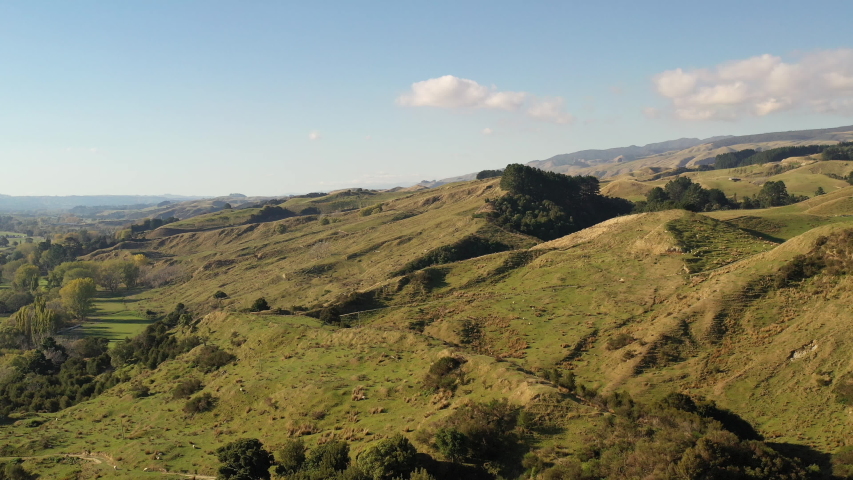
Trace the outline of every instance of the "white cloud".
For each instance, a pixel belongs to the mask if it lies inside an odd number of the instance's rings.
[[[490,128],[485,128],[482,130],[482,134],[487,135],[491,135],[493,132],[494,131]]]
[[[563,98],[558,97],[549,99],[537,100],[528,108],[527,113],[531,118],[561,124],[573,123],[574,119],[572,115],[565,111]]]
[[[660,117],[660,112],[657,108],[651,107],[647,107],[642,110],[643,115],[647,118],[650,119],[656,119]]]
[[[308,139],[312,141],[315,141],[321,139],[322,137],[320,132],[316,130],[312,131],[308,134]]]
[[[732,120],[748,116],[763,116],[787,110],[797,110],[814,112],[853,115],[853,49],[839,49],[812,52],[804,55],[795,62],[786,62],[780,57],[767,54],[717,65],[713,67],[685,71],[680,68],[663,72],[653,78],[656,89],[660,95],[670,100],[672,113],[678,118],[686,120]]]
[[[373,138],[372,137],[371,135],[367,135],[364,139],[369,141]]]
[[[525,113],[532,119],[563,124],[572,122],[574,117],[565,110],[563,98],[559,97],[540,99],[527,92],[498,91],[496,87],[486,87],[473,80],[465,79],[449,75],[413,83],[408,93],[399,96],[396,101],[400,106],[415,107],[430,107],[452,109],[491,109]]]

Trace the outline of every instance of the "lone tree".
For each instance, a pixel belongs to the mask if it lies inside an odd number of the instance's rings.
[[[96,293],[96,286],[94,281],[90,278],[80,278],[71,281],[60,290],[60,296],[64,307],[75,317],[80,320],[85,319],[92,309],[92,300]]]
[[[39,268],[33,265],[27,264],[23,264],[15,271],[14,278],[14,284],[18,289],[23,291],[34,290],[38,289],[40,273]]]
[[[264,297],[260,297],[254,301],[251,307],[250,306],[250,311],[255,312],[270,310],[270,307]]]
[[[217,478],[224,480],[269,480],[271,476],[269,470],[274,462],[273,455],[266,450],[258,439],[240,439],[217,449],[216,454],[218,459],[222,464],[219,469]]]
[[[395,478],[406,478],[417,468],[416,459],[417,451],[405,436],[398,434],[393,437],[382,440],[372,447],[361,453],[358,457],[358,465],[364,472],[375,480],[389,480]]]

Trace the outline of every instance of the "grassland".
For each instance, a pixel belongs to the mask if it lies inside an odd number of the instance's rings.
[[[366,216],[357,211],[329,214],[330,223],[302,218],[173,235],[133,245],[157,262],[178,265],[185,271],[185,282],[134,295],[126,306],[116,299],[101,298],[98,307],[116,337],[136,324],[121,321],[149,308],[163,313],[181,301],[197,313],[199,323],[182,328],[177,335],[195,334],[235,355],[236,361],[211,374],[193,368],[194,350],[151,371],[139,369],[133,382],[150,387],[149,396],[134,399],[125,383],[96,398],[55,414],[34,415],[48,421],[31,428],[22,423],[0,426],[0,433],[19,454],[56,454],[87,450],[106,453],[122,468],[115,478],[136,478],[144,467],[211,475],[216,465],[211,451],[234,438],[253,436],[274,448],[289,438],[302,437],[310,447],[336,437],[349,440],[356,453],[380,438],[404,431],[420,450],[436,455],[429,433],[463,402],[504,397],[532,411],[546,411],[559,420],[551,434],[531,434],[525,440],[546,459],[556,451],[578,453],[605,416],[538,377],[545,368],[572,370],[582,384],[605,391],[627,390],[637,399],[651,402],[675,390],[709,398],[749,420],[769,440],[835,453],[853,434],[848,408],[835,400],[834,383],[852,371],[845,345],[852,342],[853,277],[820,275],[789,287],[756,291],[755,285],[813,246],[818,237],[853,226],[853,187],[848,186],[796,205],[771,209],[694,214],[678,210],[623,216],[548,243],[498,230],[476,214],[485,208],[484,200],[501,194],[495,179],[457,184],[383,200],[382,209]],[[514,250],[432,267],[428,281],[392,273],[433,249],[475,234],[498,236]],[[335,306],[355,292],[371,298],[355,318],[358,328],[334,328],[304,316],[246,314],[240,311],[261,295],[278,308]],[[465,382],[452,397],[426,393],[420,383],[432,360],[451,354],[464,359]],[[197,377],[219,402],[214,411],[189,416],[170,393],[179,380]],[[65,467],[36,466],[48,477]],[[223,301],[210,298],[217,289],[229,294]],[[92,259],[111,258],[115,251],[93,254]]]
[[[133,296],[126,297],[121,295],[110,294],[101,290],[94,302],[93,312],[81,326],[69,332],[69,336],[78,337],[92,336],[107,338],[112,342],[120,341],[126,338],[133,337],[142,331],[146,325],[150,324],[152,320],[146,317],[143,310],[139,307],[140,299]]]

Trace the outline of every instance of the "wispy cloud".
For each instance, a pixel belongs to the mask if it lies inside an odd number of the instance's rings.
[[[721,64],[713,67],[689,70],[678,69],[665,71],[655,76],[653,80],[658,93],[670,101],[671,113],[677,118],[687,120],[732,120],[749,116],[763,116],[791,110],[848,115],[853,115],[853,49],[836,49],[811,52],[801,56],[798,61],[790,63],[783,61],[781,57],[768,54]]]
[[[527,92],[500,91],[494,86],[490,88],[482,85],[473,80],[448,75],[413,83],[409,92],[398,97],[396,101],[399,105],[409,107],[430,107],[450,109],[490,109],[524,113],[532,119],[561,124],[573,123],[574,117],[565,110],[565,100],[560,97],[540,98]]]
[[[308,139],[312,141],[314,141],[318,140],[322,138],[322,136],[320,132],[316,130],[312,131],[308,134]]]
[[[490,128],[485,128],[482,130],[482,134],[487,136],[492,134],[493,132],[494,131]]]

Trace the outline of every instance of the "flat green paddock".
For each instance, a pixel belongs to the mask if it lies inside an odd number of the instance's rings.
[[[108,338],[111,343],[122,340],[128,337],[132,338],[143,330],[152,321],[146,317],[138,299],[105,292],[99,292],[94,304],[94,312],[82,326],[73,330],[69,335],[84,337],[88,336]]]

